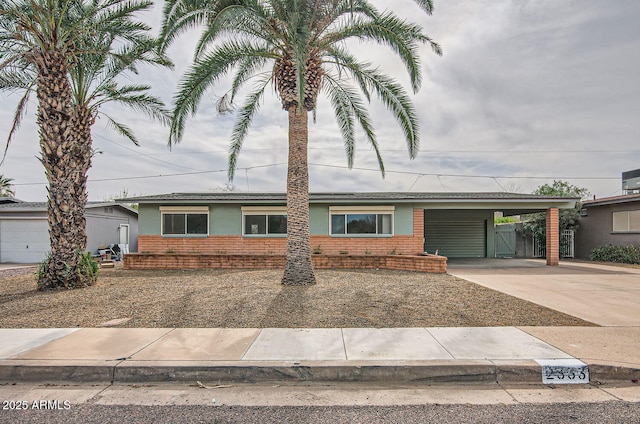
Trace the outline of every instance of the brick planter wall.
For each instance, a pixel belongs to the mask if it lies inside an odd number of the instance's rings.
[[[151,254],[125,254],[124,259],[124,269],[277,269],[284,268],[285,260],[285,255],[252,255],[240,254],[234,255],[214,254],[149,253]],[[377,269],[400,270],[434,273],[446,273],[446,266],[447,258],[442,256],[427,255],[312,255],[314,269]]]

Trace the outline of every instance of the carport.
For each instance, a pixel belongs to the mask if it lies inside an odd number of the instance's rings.
[[[539,212],[547,212],[547,235],[546,239],[547,265],[559,265],[559,209],[573,208],[578,199],[554,196],[544,196],[510,193],[453,193],[439,194],[433,193],[428,199],[414,206],[424,210],[424,246],[426,252],[435,253],[452,258],[492,258],[496,256],[495,249],[494,212],[503,212],[504,216],[520,215]]]

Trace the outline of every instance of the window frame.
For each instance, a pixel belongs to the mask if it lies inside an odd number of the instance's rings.
[[[632,223],[631,214],[634,213],[640,215],[640,209],[633,209],[635,210],[616,211],[612,211],[612,222],[611,232],[616,234],[625,233],[640,233],[640,225],[636,228],[631,228],[631,221]],[[626,221],[626,229],[616,229],[616,215],[618,215],[622,221]],[[640,223],[640,219],[638,219],[639,224]]]
[[[269,207],[259,206],[256,207],[252,206],[241,206],[242,218],[242,237],[255,238],[287,238],[287,232],[283,233],[269,233],[269,216],[283,216],[287,219],[287,206],[273,206]],[[253,234],[247,233],[246,222],[246,216],[264,216],[265,218],[264,229],[265,227],[265,233]]]
[[[210,230],[210,211],[208,206],[160,206],[161,220],[161,237],[178,238],[195,238],[208,237]],[[185,233],[179,234],[165,234],[165,215],[184,215],[185,223]],[[189,233],[187,225],[188,223],[188,215],[206,215],[206,232],[202,233]]]
[[[329,206],[329,233],[330,237],[345,238],[349,237],[362,238],[378,238],[393,237],[395,233],[395,206],[388,206]],[[348,233],[348,215],[375,215],[376,229],[376,233]],[[333,217],[337,215],[344,215],[344,234],[333,233]],[[380,233],[379,224],[380,215],[390,215],[391,233]]]

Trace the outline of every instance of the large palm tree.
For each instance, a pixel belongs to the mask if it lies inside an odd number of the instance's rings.
[[[36,91],[38,100],[37,121],[39,128],[41,158],[48,181],[48,217],[51,253],[38,277],[38,288],[81,287],[92,284],[93,275],[84,274],[81,264],[86,245],[86,223],[84,214],[87,198],[86,185],[92,154],[91,127],[102,104],[114,100],[128,104],[156,116],[162,116],[160,101],[144,93],[146,86],[118,86],[115,77],[127,70],[134,70],[138,61],[165,62],[151,53],[156,44],[147,34],[151,28],[133,18],[135,14],[151,7],[152,1],[133,0],[8,0],[0,8],[0,91],[23,90],[24,94],[18,104],[9,136],[7,146],[18,128],[31,92]],[[126,126],[109,119],[114,127],[131,138],[131,133]]]
[[[327,95],[335,113],[344,141],[349,167],[353,164],[356,121],[376,153],[380,168],[384,177],[384,167],[372,123],[365,104],[374,93],[395,116],[405,136],[410,157],[415,158],[419,147],[418,121],[409,96],[399,84],[370,64],[359,61],[347,48],[345,42],[351,39],[370,41],[390,47],[400,58],[408,71],[413,91],[417,91],[422,80],[417,54],[420,44],[428,42],[437,54],[441,54],[440,47],[424,34],[421,27],[401,19],[391,11],[380,12],[366,0],[166,0],[164,9],[163,42],[165,49],[182,31],[203,25],[204,29],[196,49],[195,61],[180,83],[175,99],[169,143],[178,143],[183,135],[186,117],[195,112],[204,92],[226,74],[233,73],[231,88],[218,104],[221,111],[232,105],[239,90],[250,81],[255,81],[238,112],[238,118],[231,135],[228,177],[233,178],[236,162],[251,121],[258,111],[264,92],[270,85],[274,86],[289,120],[287,195],[287,258],[282,283],[290,285],[315,284],[315,277],[312,269],[309,230],[309,206],[307,149],[308,141],[308,111],[315,111],[317,98],[320,92]],[[429,15],[433,9],[432,0],[415,0]]]

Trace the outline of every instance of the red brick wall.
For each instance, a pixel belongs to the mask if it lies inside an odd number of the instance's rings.
[[[124,269],[197,269],[201,268],[218,269],[284,269],[285,255],[246,255],[242,254],[232,255],[200,254],[126,254],[124,258]],[[436,273],[446,273],[446,257],[431,255],[379,255],[312,255],[314,269],[381,269]]]
[[[559,210],[556,208],[551,208],[547,210],[546,219],[546,263],[550,266],[555,266],[559,265]]]
[[[142,253],[192,253],[238,255],[245,254],[272,255],[276,254],[283,255],[286,251],[286,238],[274,237],[244,237],[239,235],[184,238],[163,237],[159,235],[138,235],[138,251]],[[332,237],[328,235],[311,235],[311,245],[312,251],[319,247],[323,254],[334,255],[340,254],[361,255],[369,254],[374,255],[402,254],[407,255],[417,254],[423,252],[424,226],[424,209],[413,209],[413,235],[395,235],[391,237]]]

